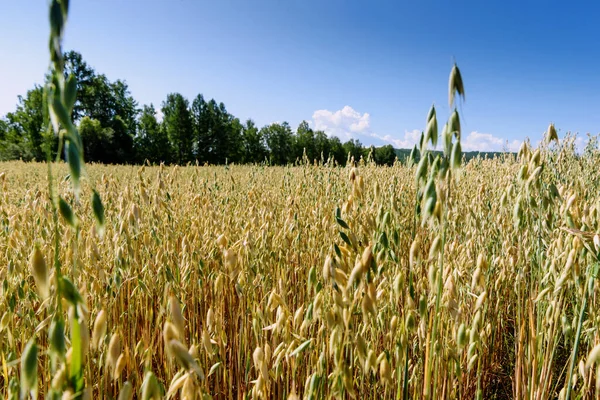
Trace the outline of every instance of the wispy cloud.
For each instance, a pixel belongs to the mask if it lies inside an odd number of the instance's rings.
[[[517,140],[507,141],[501,138],[488,133],[482,133],[474,131],[468,135],[463,137],[461,143],[463,151],[487,151],[485,152],[509,150],[510,151],[517,151],[522,142]],[[397,137],[390,135],[381,135],[374,133],[369,134],[371,137],[376,138],[392,145],[397,148],[402,148],[409,149],[419,143],[421,131],[416,129],[411,131],[405,131],[402,137]],[[438,150],[442,149],[438,145]]]
[[[396,148],[410,149],[418,144],[421,134],[421,129],[405,130],[402,135],[380,134],[371,130],[371,117],[369,113],[362,113],[347,105],[340,110],[332,111],[324,109],[315,111],[312,117],[312,125],[314,129],[324,131],[330,136],[337,136],[344,141],[351,139],[359,139],[369,146],[373,142],[393,145]],[[473,131],[467,135],[463,134],[461,143],[463,151],[518,151],[522,141],[518,140],[509,141],[499,136],[489,133],[484,133]]]
[[[415,144],[418,144],[420,139],[421,134],[420,130],[415,129],[411,131],[405,131],[403,136],[399,138],[395,137],[391,135],[379,135],[375,133],[370,134],[371,137],[376,138],[385,142],[391,144],[396,148],[413,148]]]
[[[462,137],[461,144],[463,151],[487,151],[487,152],[508,150],[509,151],[518,151],[519,148],[522,142],[518,140],[508,141],[502,138],[489,133],[481,133],[473,130],[469,135]]]

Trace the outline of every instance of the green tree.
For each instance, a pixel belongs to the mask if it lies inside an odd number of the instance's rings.
[[[282,124],[276,123],[266,126],[261,129],[261,135],[265,137],[270,154],[270,159],[272,164],[283,165],[294,161],[294,156],[292,152],[293,148],[293,134],[288,122],[283,122]]]
[[[228,155],[229,155],[228,148],[230,140],[230,131],[229,129],[230,117],[223,103],[216,104],[216,100],[212,99],[208,102],[209,122],[209,136],[211,140],[210,145],[210,149],[209,162],[213,164],[224,164]]]
[[[325,132],[321,131],[316,131],[314,134],[314,138],[316,157],[318,159],[322,162],[326,162],[330,155],[331,151],[331,143]]]
[[[30,160],[34,157],[31,152],[31,148],[28,144],[26,138],[23,133],[20,126],[11,121],[11,114],[9,113],[5,119],[0,120],[0,161],[4,161],[17,159]]]
[[[95,70],[87,64],[79,53],[71,51],[65,54],[65,75],[73,74],[77,79],[78,84],[77,91],[77,97],[73,111],[73,119],[77,121],[86,116],[100,122],[102,128],[111,128],[113,132],[111,145],[100,161],[112,163],[126,163],[134,160],[133,147],[133,138],[136,133],[137,117],[139,113],[138,104],[132,96],[126,83],[120,80],[112,82],[103,74],[96,74]]]
[[[87,162],[107,162],[107,156],[111,151],[113,136],[114,133],[112,128],[104,128],[99,121],[86,116],[81,119],[78,128],[80,134],[84,145],[84,157]]]
[[[396,158],[396,154],[393,146],[388,144],[374,149],[374,161],[379,165],[385,165],[392,166]]]
[[[113,131],[111,152],[107,154],[107,158],[106,162],[113,163],[129,163],[134,160],[133,141],[133,135],[130,134],[130,127],[120,115],[116,115],[111,122],[110,126]]]
[[[317,156],[314,132],[306,121],[302,121],[299,125],[296,131],[295,144],[295,157],[302,158],[305,153],[311,163]]]
[[[199,94],[192,103],[191,110],[190,109],[191,114],[194,144],[193,145],[193,152],[196,159],[202,163],[208,161],[209,155],[209,151],[212,141],[209,130],[209,118],[207,104],[202,94]]]
[[[74,75],[77,81],[77,98],[72,113],[74,120],[78,120],[86,115],[90,116],[89,112],[95,102],[97,91],[93,89],[96,87],[97,82],[95,82],[96,74],[93,68],[86,63],[80,53],[73,51],[69,51],[64,54],[64,72],[65,76]]]
[[[24,139],[29,152],[38,160],[45,160],[45,156],[43,152],[42,143],[43,145],[45,119],[43,111],[44,100],[43,89],[40,85],[35,85],[34,89],[29,90],[25,96],[18,96],[18,103],[16,111],[8,115],[12,124],[18,125],[21,133],[25,136]]]
[[[46,136],[44,127],[47,119],[43,112],[44,100],[43,88],[36,84],[33,89],[29,90],[25,96],[18,96],[18,103],[15,111],[7,114],[3,122],[2,143],[2,159],[18,158],[29,159],[45,160],[44,143]]]
[[[229,136],[229,115],[223,102],[219,103],[215,108],[216,103],[212,98],[209,103],[215,111],[212,115],[214,116],[213,135],[214,144],[213,163],[216,164],[221,164],[225,163],[228,154]]]
[[[243,153],[242,162],[247,163],[259,163],[263,161],[268,154],[265,144],[265,139],[263,135],[263,131],[258,129],[255,124],[251,119],[248,119],[242,128],[243,148]]]
[[[194,101],[192,105],[191,112],[194,128],[195,148],[197,157],[200,162],[208,162],[212,164],[223,164],[226,162],[237,162],[242,159],[244,151],[242,132],[242,125],[238,119],[228,113],[224,103],[218,103],[213,99],[206,102],[201,94]]]
[[[133,130],[135,124],[131,123],[139,113],[136,102],[131,95],[127,83],[121,80],[111,81],[103,74],[99,74],[83,60],[82,55],[74,51],[70,51],[64,54],[65,64],[65,76],[73,74],[77,80],[77,97],[72,115],[75,121],[85,116],[101,121],[102,126],[109,126],[117,114]]]
[[[8,123],[4,118],[0,118],[0,142],[4,141],[6,138],[7,133],[8,135]]]
[[[351,139],[343,144],[344,149],[346,153],[350,157],[354,157],[354,162],[359,162],[361,157],[364,156],[364,148],[361,143],[358,139]]]
[[[238,118],[236,118],[228,114],[228,118],[229,120],[227,124],[228,129],[227,133],[228,137],[228,141],[226,151],[226,157],[228,162],[238,163],[242,161],[244,153],[243,134],[243,126]]]
[[[192,120],[190,111],[188,107],[188,100],[178,93],[170,93],[162,106],[162,110],[164,117],[163,121],[166,132],[172,146],[174,154],[174,159],[178,164],[183,164],[193,159],[193,155]]]
[[[168,164],[171,160],[171,146],[167,135],[164,128],[158,121],[156,117],[156,111],[153,105],[151,104],[143,107],[142,113],[139,119],[137,133],[134,142],[137,163],[143,163],[147,160],[151,162],[159,163],[163,162]]]
[[[347,153],[339,138],[334,136],[329,139],[330,154],[337,163],[342,166],[346,164],[347,157]]]

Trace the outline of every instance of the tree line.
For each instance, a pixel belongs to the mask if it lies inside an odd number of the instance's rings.
[[[271,165],[282,165],[298,162],[334,162],[343,166],[351,156],[355,159],[371,157],[375,163],[391,165],[395,161],[396,153],[391,145],[376,148],[363,146],[359,140],[351,139],[343,143],[338,137],[326,135],[324,131],[314,130],[303,120],[295,130],[286,122],[259,127],[250,119],[243,122],[227,111],[224,103],[205,99],[201,93],[190,102],[181,93],[169,93],[160,106],[161,118],[153,104],[140,106],[132,96],[125,81],[119,80],[112,82],[103,74],[98,73],[75,51],[65,53],[65,75],[74,74],[78,83],[77,98],[73,112],[73,118],[79,129],[84,145],[85,161],[112,164],[170,163],[185,164],[189,162],[203,164],[250,163],[263,163]],[[23,96],[19,96],[16,110],[0,119],[0,160],[46,160],[48,152],[55,158],[57,150],[57,138],[47,130],[48,124],[43,86],[36,85]]]

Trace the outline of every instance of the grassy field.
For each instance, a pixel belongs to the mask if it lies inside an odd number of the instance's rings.
[[[540,399],[564,397],[566,377],[572,374],[574,398],[598,396],[598,316],[597,255],[600,203],[596,154],[577,157],[568,143],[539,150],[526,148],[518,154],[492,160],[475,159],[436,184],[437,202],[429,215],[418,199],[417,166],[336,168],[321,166],[140,167],[89,165],[87,171],[104,201],[106,224],[103,238],[96,235],[86,186],[74,210],[80,218],[78,230],[69,229],[61,218],[59,260],[81,293],[84,378],[93,398],[153,397],[196,398],[360,398],[365,399],[430,398],[519,398]],[[39,263],[52,271],[54,228],[48,192],[46,164],[0,163],[0,393],[5,399],[18,397],[19,363],[27,341],[35,336],[39,350],[37,384],[40,395],[62,385],[72,354],[56,369],[47,347],[50,310],[62,307],[65,316],[74,310],[66,300],[54,305],[55,296],[44,297],[55,290],[54,272],[50,272],[45,286]],[[69,201],[74,201],[64,165],[55,174],[60,193]]]

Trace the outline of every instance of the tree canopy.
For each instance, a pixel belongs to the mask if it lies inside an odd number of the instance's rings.
[[[267,163],[273,165],[281,165],[299,162],[334,162],[343,166],[352,156],[356,162],[371,152],[355,139],[342,143],[339,138],[312,129],[307,121],[302,121],[295,130],[286,122],[274,123],[259,128],[251,118],[243,122],[227,111],[225,104],[198,94],[191,102],[180,93],[169,93],[160,106],[161,119],[153,104],[140,106],[133,97],[126,82],[120,79],[112,81],[85,62],[80,52],[70,51],[64,54],[66,76],[75,75],[78,83],[76,100],[72,115],[74,122],[78,125],[84,144],[85,161],[118,164],[145,163],[172,163],[185,164],[192,161],[201,164],[252,163]],[[47,149],[56,154],[58,140],[47,130],[48,118],[45,112],[43,86],[36,85],[23,96],[19,96],[16,110],[0,119],[0,160],[20,159],[27,160],[46,160]],[[391,145],[374,149],[372,160],[379,164],[393,165],[396,154]]]

